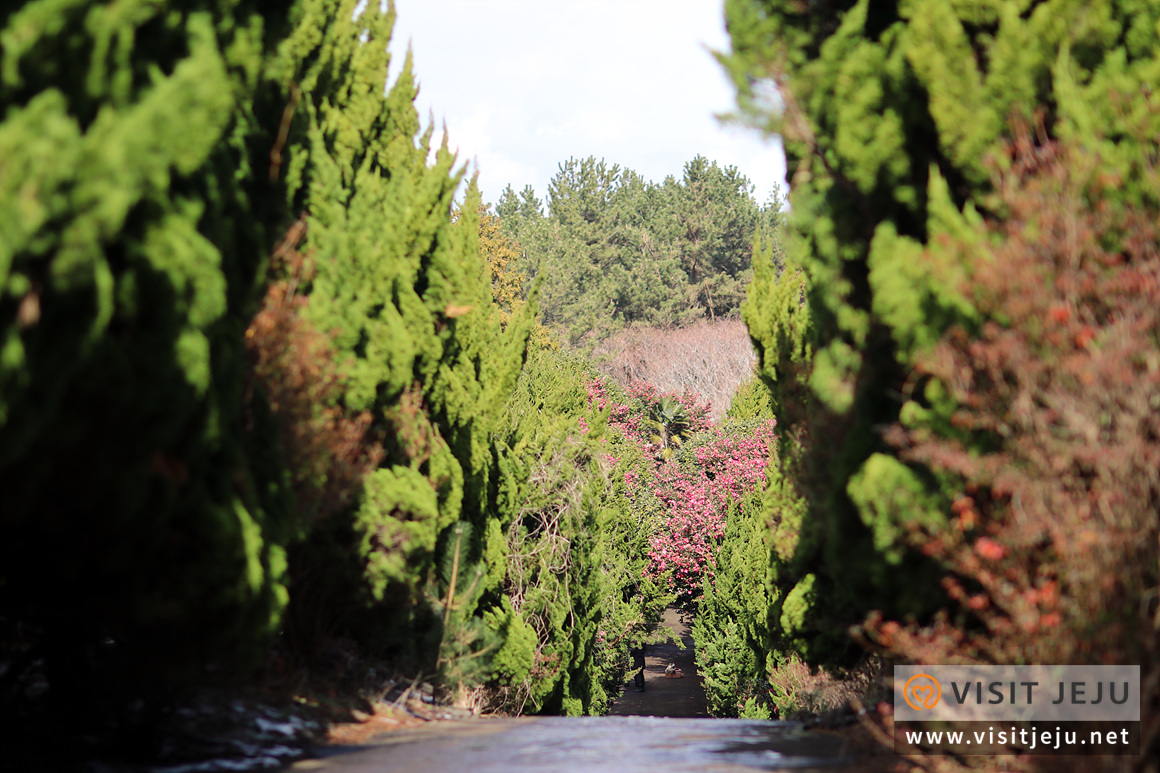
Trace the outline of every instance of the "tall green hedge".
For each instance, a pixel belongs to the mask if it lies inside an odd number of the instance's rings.
[[[574,362],[542,354],[520,378],[536,304],[506,317],[491,298],[489,269],[479,246],[479,195],[446,147],[433,148],[414,107],[416,88],[409,61],[393,84],[386,83],[393,10],[346,0],[300,0],[294,3],[31,0],[0,12],[0,655],[0,706],[21,704],[44,661],[52,698],[146,692],[238,672],[256,660],[275,636],[308,661],[341,635],[366,655],[442,676],[448,685],[486,685],[515,709],[599,713],[622,675],[627,639],[654,626],[664,594],[643,576],[648,524],[625,503],[626,473],[643,464],[639,448],[611,431],[584,386],[592,374]],[[368,451],[341,458],[382,460],[363,477],[347,508],[308,523],[292,496],[302,471],[288,469],[286,412],[252,371],[245,342],[267,282],[267,264],[289,232],[302,273],[280,279],[278,298],[291,304],[308,346],[283,358],[326,387],[285,393],[326,395],[320,414],[366,419]],[[735,553],[738,567],[750,567],[753,546]],[[467,181],[464,203],[453,208],[456,191]]]
[[[301,290],[316,328],[330,332],[344,380],[343,408],[372,414],[371,434],[385,447],[383,461],[367,478],[351,512],[327,520],[291,551],[291,608],[287,627],[308,650],[337,633],[354,639],[368,656],[392,658],[397,665],[440,676],[450,697],[481,688],[475,699],[514,712],[600,713],[623,666],[618,649],[606,647],[599,630],[630,624],[645,602],[624,591],[640,576],[642,558],[624,558],[642,535],[631,530],[610,489],[618,480],[604,459],[599,412],[590,405],[584,383],[592,374],[569,358],[541,352],[523,369],[536,303],[504,313],[493,300],[490,270],[479,243],[480,194],[469,182],[462,205],[452,206],[463,176],[446,147],[432,149],[413,105],[416,89],[408,61],[382,100],[391,16],[368,12],[348,22],[353,4],[312,2],[286,46],[303,99],[290,138],[289,186],[295,208],[305,212],[303,251],[310,255],[316,274]]]
[[[357,3],[309,0],[284,47],[287,77],[303,94],[289,133],[287,179],[292,206],[304,213],[305,237],[300,249],[311,256],[315,275],[302,289],[313,325],[330,334],[343,380],[343,409],[372,415],[371,436],[383,443],[385,454],[379,467],[367,474],[353,510],[319,525],[310,539],[292,550],[292,628],[309,649],[338,631],[367,641],[376,654],[401,656],[421,668],[447,667],[460,632],[445,629],[474,620],[478,601],[486,591],[484,555],[496,512],[494,471],[497,463],[490,437],[520,373],[534,308],[503,324],[490,293],[489,269],[479,249],[479,197],[473,182],[453,218],[453,198],[464,177],[447,147],[431,148],[431,126],[422,132],[414,103],[416,87],[408,59],[396,81],[387,87],[388,41],[395,14],[371,8],[352,19]]]
[[[46,654],[53,688],[95,689],[80,671],[102,657],[121,666],[94,668],[112,683],[133,672],[137,685],[186,683],[252,663],[280,629],[295,634],[304,654],[330,633],[352,634],[368,655],[407,654],[425,666],[445,664],[456,654],[454,623],[479,628],[477,603],[497,580],[483,569],[485,549],[495,530],[498,461],[491,437],[518,378],[534,308],[502,324],[478,244],[478,194],[471,185],[457,216],[451,204],[464,175],[444,146],[429,164],[431,129],[421,133],[409,62],[384,99],[393,11],[332,0],[305,0],[287,7],[254,3],[28,3],[1,16],[0,253],[2,355],[0,359],[0,616],[4,658]],[[337,410],[371,416],[367,440],[384,446],[382,464],[367,475],[352,507],[317,524],[297,521],[276,423],[279,411],[249,374],[243,341],[265,285],[268,256],[289,230],[305,236],[296,246],[313,270],[292,292],[315,327],[331,338],[335,361],[306,364],[338,369]],[[461,563],[454,581],[440,569]]]
[[[522,651],[524,668],[522,681],[497,670],[499,705],[508,710],[573,714],[602,714],[620,692],[631,636],[651,633],[663,610],[666,595],[655,583],[642,577],[647,564],[648,531],[642,516],[627,506],[625,473],[640,462],[640,450],[607,425],[608,413],[590,399],[588,386],[597,376],[590,364],[575,356],[541,349],[531,355],[497,436],[502,475],[496,559],[503,562],[496,572],[502,607],[513,609],[534,634]]]
[[[257,300],[271,243],[285,223],[283,199],[268,169],[288,91],[269,69],[287,22],[283,4],[209,0],[175,3],[30,0],[0,11],[0,489],[0,613],[8,633],[4,643],[38,641],[57,686],[86,678],[106,654],[121,664],[116,674],[183,675],[254,659],[286,601],[284,545],[293,531],[279,465],[260,446],[270,436],[260,423],[246,427],[242,335]]]
[[[1005,148],[1019,125],[1089,152],[1123,183],[1109,204],[1155,204],[1158,196],[1151,152],[1120,130],[1126,121],[1147,128],[1134,136],[1156,136],[1158,98],[1152,86],[1160,75],[1160,6],[1136,0],[840,1],[808,4],[786,0],[729,0],[725,8],[733,50],[722,58],[736,81],[742,117],[758,127],[784,135],[792,187],[785,274],[758,265],[744,313],[761,356],[762,373],[772,391],[782,433],[782,475],[771,484],[775,636],[816,660],[842,659],[846,627],[876,608],[895,619],[920,614],[942,599],[937,568],[907,544],[907,530],[946,521],[959,482],[914,462],[884,440],[882,431],[896,422],[943,437],[955,437],[954,403],[935,379],[913,377],[916,358],[953,324],[973,332],[984,322],[962,293],[964,250],[941,249],[946,242],[970,243],[983,214],[1002,217],[1002,202],[992,189],[992,174],[1008,163]],[[968,449],[985,450],[996,436],[959,436]],[[972,259],[985,260],[982,243]]]

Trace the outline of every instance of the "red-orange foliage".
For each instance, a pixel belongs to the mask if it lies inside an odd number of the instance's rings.
[[[1157,591],[1160,526],[1160,227],[1156,203],[1138,207],[1118,202],[1119,181],[1085,154],[1054,144],[1038,144],[1024,131],[1010,149],[1010,169],[998,179],[1004,217],[989,229],[991,254],[979,258],[977,245],[940,245],[958,251],[971,272],[967,292],[988,321],[975,333],[953,328],[920,363],[918,376],[934,376],[946,386],[958,405],[945,436],[894,426],[886,435],[903,459],[961,478],[964,486],[949,515],[949,527],[912,532],[913,543],[949,569],[944,584],[950,603],[932,624],[920,627],[872,617],[862,629],[868,640],[892,656],[919,663],[1131,663],[1143,665],[1145,750],[1160,743],[1157,713],[1160,598]],[[1088,770],[1096,759],[1082,758]]]
[[[307,526],[348,506],[359,489],[363,475],[378,466],[384,452],[380,444],[367,437],[372,417],[366,412],[351,416],[338,402],[342,389],[331,342],[303,315],[309,299],[296,293],[300,285],[311,278],[310,258],[296,249],[306,228],[302,220],[293,225],[272,257],[271,271],[281,277],[269,285],[261,310],[254,317],[244,336],[251,363],[254,382],[260,386],[278,423],[283,460],[291,474],[291,487],[299,522]]]

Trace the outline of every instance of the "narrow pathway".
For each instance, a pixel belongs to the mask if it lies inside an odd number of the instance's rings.
[[[622,694],[615,702],[608,713],[613,716],[702,717],[708,717],[707,702],[702,680],[696,669],[692,635],[686,618],[677,610],[670,608],[665,611],[663,622],[685,645],[683,650],[671,642],[650,646],[646,654],[645,689],[643,693],[634,692],[630,673]],[[679,678],[667,678],[665,672],[670,663],[681,669],[683,676]]]
[[[321,757],[298,762],[289,770],[329,773],[402,773],[406,771],[465,773],[735,773],[778,770],[827,771],[855,766],[861,771],[885,769],[870,765],[840,736],[805,730],[800,723],[770,721],[708,718],[704,687],[695,667],[693,644],[688,624],[676,610],[667,610],[664,621],[685,644],[684,650],[671,643],[654,646],[646,655],[646,688],[641,694],[626,688],[606,717],[487,718],[440,722],[385,734],[366,745],[331,746],[320,750]],[[683,678],[666,678],[665,669],[671,662],[683,670]]]

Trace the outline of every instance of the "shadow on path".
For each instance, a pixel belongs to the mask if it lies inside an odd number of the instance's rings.
[[[686,645],[683,650],[671,642],[650,646],[646,654],[645,691],[637,694],[632,688],[632,670],[628,675],[629,681],[609,711],[610,716],[708,717],[707,702],[702,680],[696,669],[692,634],[686,619],[678,610],[670,608],[664,612],[663,625],[671,630]],[[683,678],[666,678],[665,669],[671,662],[683,671]]]

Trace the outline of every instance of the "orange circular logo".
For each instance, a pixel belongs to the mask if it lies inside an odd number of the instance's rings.
[[[904,686],[903,695],[905,701],[913,710],[933,709],[939,702],[941,698],[941,684],[933,677],[926,674],[917,674],[909,679]]]

